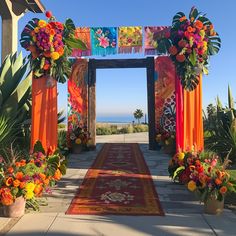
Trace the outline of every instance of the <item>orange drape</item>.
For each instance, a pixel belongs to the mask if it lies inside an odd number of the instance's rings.
[[[203,131],[202,105],[202,76],[200,76],[199,84],[195,90],[188,93],[185,89],[183,92],[183,114],[184,127],[183,138],[184,138],[183,147],[182,147],[184,151],[188,150],[192,150],[193,146],[195,151],[199,151],[203,150],[204,146]]]
[[[39,140],[42,144],[46,151],[50,146],[54,151],[57,147],[57,87],[56,82],[54,87],[49,88],[46,84],[48,78],[41,78],[37,79],[32,79],[32,116],[31,139],[31,151],[35,143]]]

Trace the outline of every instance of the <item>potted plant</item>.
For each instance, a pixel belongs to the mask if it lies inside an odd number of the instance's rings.
[[[190,168],[190,180],[187,185],[189,190],[195,192],[199,195],[201,201],[204,202],[204,212],[208,214],[219,214],[223,211],[225,195],[231,192],[236,192],[236,181],[231,178],[230,174],[226,171],[226,167],[229,165],[228,155],[222,164],[219,159],[216,155],[214,158],[209,159],[205,159],[201,163],[200,161]]]
[[[41,144],[37,143],[35,147],[40,147],[40,150],[35,149],[34,153],[26,157],[21,154],[16,152],[12,147],[0,158],[0,205],[2,205],[4,217],[19,217],[24,214],[26,205],[34,209],[38,209],[37,197],[40,197],[44,191],[47,191],[50,186],[52,186],[61,178],[62,174],[65,174],[66,166],[65,167],[66,162],[63,156],[62,156],[57,152],[52,152],[48,150],[47,154],[43,151]]]
[[[79,126],[72,130],[72,131],[70,135],[71,149],[72,153],[78,154],[79,153],[82,151],[86,151],[90,150],[91,146],[91,141],[90,134],[88,131],[86,126],[82,127],[83,126]]]

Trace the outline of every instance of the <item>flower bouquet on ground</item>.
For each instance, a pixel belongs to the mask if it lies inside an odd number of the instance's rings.
[[[230,174],[226,171],[226,167],[227,167],[229,163],[228,156],[222,164],[219,159],[216,155],[213,159],[205,159],[201,162],[197,163],[196,165],[191,168],[189,177],[191,177],[187,185],[188,189],[193,192],[196,192],[200,199],[205,205],[205,213],[213,214],[217,214],[222,212],[224,204],[224,199],[226,194],[232,192],[236,192],[236,181],[231,178]]]
[[[41,196],[43,192],[48,192],[50,187],[54,185],[61,178],[62,174],[65,174],[66,168],[66,160],[57,151],[53,153],[49,150],[48,153],[45,153],[40,143],[35,144],[35,150],[33,154],[25,157],[11,149],[6,151],[4,156],[0,160],[0,203],[3,207],[5,216],[12,217],[18,217],[24,214],[25,204],[29,207],[31,207],[36,210],[39,209],[37,198]]]
[[[183,12],[178,12],[173,18],[172,25],[170,31],[166,33],[164,37],[157,39],[158,49],[159,53],[169,53],[172,60],[176,66],[176,70],[182,85],[185,89],[190,91],[195,89],[199,82],[199,76],[203,73],[208,74],[209,56],[217,54],[221,46],[221,41],[218,34],[215,30],[213,25],[209,19],[203,14],[193,7],[190,12],[188,20]]]
[[[165,132],[160,133],[156,135],[156,141],[158,144],[158,145],[162,147],[165,153],[173,155],[176,151],[176,145],[175,132],[169,132],[165,131]]]
[[[21,46],[31,53],[30,54],[29,57],[35,78],[39,78],[43,76],[47,76],[49,78],[53,78],[59,82],[64,83],[68,77],[71,71],[71,66],[70,62],[68,58],[71,54],[73,48],[82,49],[86,49],[85,44],[80,40],[75,38],[75,25],[71,19],[67,19],[64,24],[60,22],[56,21],[55,17],[53,17],[51,12],[46,12],[47,21],[41,19],[35,18],[28,22],[21,34],[21,38],[20,40]]]
[[[70,134],[70,142],[73,154],[74,153],[79,153],[82,151],[89,151],[92,147],[92,141],[89,133],[86,126],[83,127],[79,126],[73,130],[72,131]]]

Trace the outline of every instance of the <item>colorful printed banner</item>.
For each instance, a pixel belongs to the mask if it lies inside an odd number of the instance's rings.
[[[142,51],[142,31],[142,27],[138,26],[136,27],[119,27],[118,30],[118,52],[121,53],[141,53]]]
[[[161,38],[166,35],[169,34],[170,28],[170,27],[165,26],[162,26],[158,27],[144,27],[145,37],[145,55],[156,55],[158,54],[157,49],[158,45],[157,43],[157,39]]]
[[[75,31],[75,37],[76,39],[80,39],[86,46],[87,49],[86,50],[76,49],[73,50],[72,55],[73,57],[90,56],[91,56],[91,45],[90,28],[88,27],[77,27]]]
[[[155,113],[156,129],[156,133],[159,134],[168,133],[175,134],[176,126],[176,113],[175,90],[175,69],[174,65],[169,57],[163,56],[164,57],[159,57],[155,59],[155,70],[157,74],[157,79],[155,83]]]
[[[103,56],[107,55],[116,54],[117,52],[117,28],[113,27],[97,27],[95,28],[91,28],[91,39],[92,55],[99,55]]]
[[[88,63],[86,59],[79,59],[73,64],[71,76],[68,81],[68,134],[70,135],[71,132],[79,126],[82,127],[87,127],[88,117],[88,94],[87,90],[88,78]]]

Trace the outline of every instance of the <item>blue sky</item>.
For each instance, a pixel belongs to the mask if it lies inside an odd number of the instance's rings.
[[[211,102],[214,102],[216,95],[219,95],[225,105],[227,101],[227,85],[230,84],[236,98],[236,61],[235,57],[236,53],[236,46],[233,44],[236,37],[235,25],[236,21],[235,18],[236,0],[228,0],[224,2],[211,0],[206,1],[202,0],[195,1],[191,0],[166,1],[152,0],[121,0],[117,1],[105,0],[88,0],[84,1],[78,0],[42,0],[42,2],[48,10],[52,11],[59,21],[64,21],[67,17],[72,18],[77,26],[134,26],[138,25],[145,26],[149,25],[154,26],[170,25],[175,12],[182,11],[188,14],[191,7],[195,6],[202,12],[206,13],[215,26],[216,31],[220,34],[222,41],[222,47],[219,54],[211,58],[210,63],[210,74],[204,77],[203,88],[203,101],[204,107]],[[136,107],[140,107],[146,110],[146,83],[145,70],[125,69],[127,70],[108,70],[98,71],[97,96],[97,113],[127,113],[128,110]],[[59,85],[59,108],[66,107],[66,101],[67,91],[65,85]],[[27,13],[20,21],[19,26],[19,31],[21,31],[28,20],[35,16],[40,17],[45,17],[41,14],[35,15],[31,13]],[[143,55],[137,55],[119,55],[106,58],[137,58],[145,56]]]

